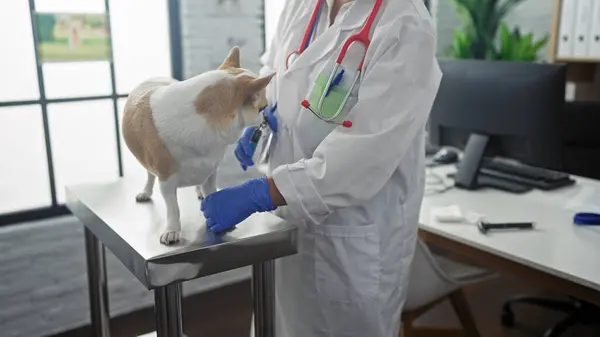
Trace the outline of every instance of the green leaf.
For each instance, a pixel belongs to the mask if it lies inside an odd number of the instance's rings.
[[[536,61],[538,56],[539,51],[547,42],[549,37],[546,35],[537,41],[532,33],[523,34],[518,26],[511,31],[503,21],[500,26],[500,32],[498,44],[499,45],[496,59],[499,60],[532,61]]]
[[[514,42],[513,36],[507,25],[504,23],[502,23],[500,29],[500,47],[501,51],[500,55],[502,60],[510,59],[513,52]]]
[[[518,26],[512,31],[503,21],[508,13],[526,0],[453,0],[453,4],[463,24],[459,32],[455,31],[452,46],[447,51],[456,57],[463,57],[485,59],[529,59],[537,57],[537,51],[544,46],[546,42],[535,41],[532,34],[523,35]]]
[[[504,17],[513,9],[517,6],[521,4],[524,0],[505,0],[502,5],[500,5],[498,9],[498,13],[499,17]]]
[[[536,52],[543,48],[547,43],[549,39],[549,37],[547,34],[545,37],[541,39],[534,43],[533,48]]]
[[[472,37],[469,33],[465,32],[460,29],[454,29],[454,37],[452,45],[446,50],[446,56],[456,58],[472,58],[471,52],[470,52],[473,41]]]

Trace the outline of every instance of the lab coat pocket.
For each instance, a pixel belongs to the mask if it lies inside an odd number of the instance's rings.
[[[380,277],[380,252],[378,227],[373,224],[361,226],[337,225],[315,225],[315,279],[318,295],[326,299],[341,302],[360,302],[375,297],[378,293]]]
[[[304,109],[298,118],[294,129],[298,136],[297,138],[305,155],[311,155],[325,138],[337,127],[342,127],[335,124],[328,123],[318,118],[312,113],[308,109]],[[330,93],[324,101],[322,110],[315,110],[319,105],[319,93],[322,93],[327,82],[327,78],[323,79],[321,76],[321,80],[314,83],[308,92],[309,93],[311,108],[317,112],[322,111],[325,118],[331,117],[337,110],[345,94],[341,93],[338,89],[332,89]],[[356,104],[358,100],[357,88],[349,94],[340,114],[333,120],[339,123],[343,122],[350,111]]]
[[[317,74],[313,83],[309,91],[308,100],[312,109],[314,110],[326,120],[332,120],[338,122],[342,122],[345,117],[356,103],[358,94],[359,80],[356,76],[358,72],[345,69],[342,67],[335,67],[335,63],[331,59],[324,67],[324,69]]]

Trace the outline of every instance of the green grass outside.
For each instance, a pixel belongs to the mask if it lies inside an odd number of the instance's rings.
[[[61,38],[53,41],[44,42],[40,43],[39,47],[41,58],[43,62],[79,61],[96,60],[105,60],[109,59],[109,54],[108,41],[104,38],[85,38],[75,51],[70,50],[67,38]]]

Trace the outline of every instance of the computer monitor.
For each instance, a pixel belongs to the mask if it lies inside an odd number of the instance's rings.
[[[465,151],[461,165],[463,170],[469,169],[467,161],[472,161],[470,169],[478,169],[483,157],[505,157],[515,159],[526,164],[554,170],[562,170],[562,152],[561,125],[565,99],[566,68],[565,64],[543,64],[527,62],[439,59],[443,78],[428,122],[429,140],[433,145],[455,147]]]

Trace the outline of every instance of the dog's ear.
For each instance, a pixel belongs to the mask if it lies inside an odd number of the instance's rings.
[[[259,110],[262,110],[267,104],[266,93],[262,90],[269,84],[275,73],[269,75],[261,77],[255,78],[251,80],[244,83],[244,91],[246,98],[246,103],[254,107]]]
[[[218,69],[220,70],[234,68],[241,68],[240,59],[240,51],[238,47],[234,46],[230,51],[228,55],[221,65],[220,65]]]
[[[275,73],[265,76],[259,77],[250,81],[246,83],[246,91],[249,95],[253,95],[258,92],[265,88],[269,84],[273,77],[274,77]]]

